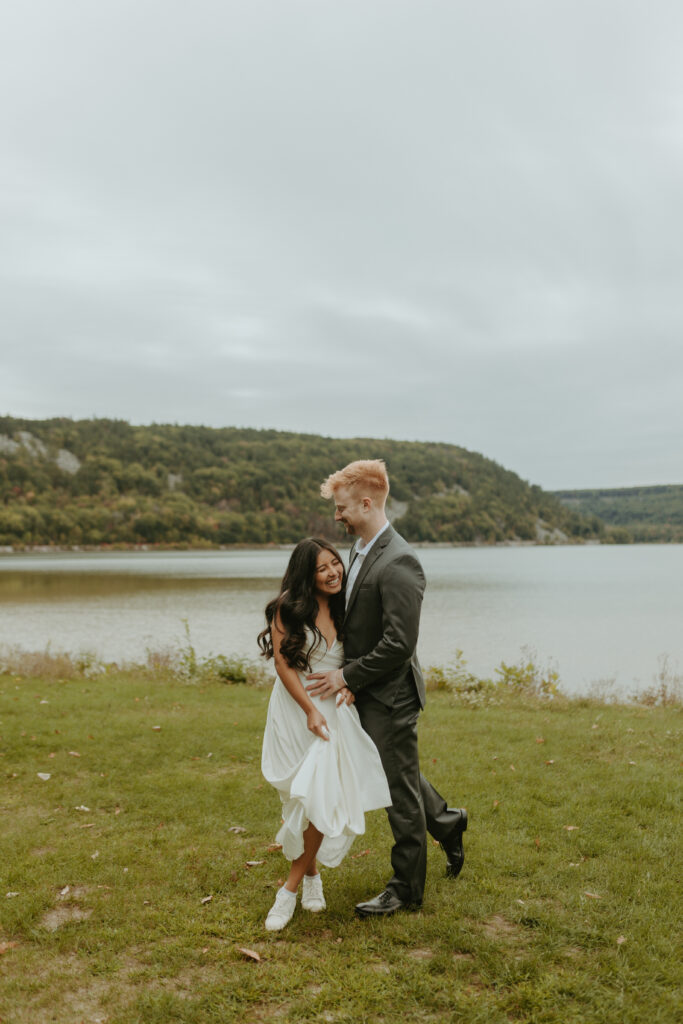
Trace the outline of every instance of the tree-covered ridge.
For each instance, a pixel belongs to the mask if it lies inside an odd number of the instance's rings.
[[[22,419],[0,416],[0,546],[44,545],[160,544],[199,545],[289,543],[313,533],[339,539],[339,529],[332,521],[330,504],[319,497],[320,483],[329,473],[357,458],[385,458],[391,479],[391,512],[395,525],[411,541],[493,543],[509,540],[546,541],[606,538],[604,526],[594,517],[588,519],[484,456],[447,444],[368,439],[337,439],[267,430],[171,425],[136,426],[120,420]]]
[[[636,542],[683,542],[683,485],[661,485],[657,486],[626,488],[558,491],[554,494],[564,505],[584,515],[600,517],[608,525],[627,529]]]

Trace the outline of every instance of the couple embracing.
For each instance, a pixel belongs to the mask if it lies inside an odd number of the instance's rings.
[[[464,863],[463,834],[467,826],[467,811],[451,808],[419,771],[417,720],[425,701],[425,687],[416,652],[425,577],[414,552],[390,525],[384,511],[390,485],[383,460],[364,460],[351,463],[325,480],[320,493],[335,502],[335,519],[357,538],[351,551],[348,577],[338,552],[324,540],[311,538],[301,541],[293,551],[277,597],[266,608],[267,627],[258,637],[263,654],[273,657],[277,674],[270,701],[262,753],[262,772],[281,796],[283,823],[277,837],[292,868],[267,917],[265,927],[272,932],[284,928],[294,914],[298,891],[302,884],[302,908],[313,912],[325,909],[322,881],[316,863],[336,867],[347,853],[356,835],[364,833],[364,812],[386,806],[394,841],[391,856],[393,875],[379,895],[355,906],[360,917],[383,916],[422,905],[426,871],[428,830],[445,851],[447,874],[456,878]]]

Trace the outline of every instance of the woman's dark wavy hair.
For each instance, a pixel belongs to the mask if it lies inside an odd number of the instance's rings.
[[[297,670],[306,671],[310,670],[310,656],[325,639],[314,623],[319,609],[315,591],[317,559],[322,550],[330,551],[343,564],[341,556],[331,544],[320,538],[306,538],[298,543],[292,553],[277,596],[268,603],[265,610],[267,626],[258,636],[258,643],[264,657],[273,658],[273,646],[271,629],[274,618],[278,612],[285,636],[280,651],[288,665]],[[330,596],[329,605],[338,638],[342,640],[342,628],[345,604],[346,571],[343,570],[342,590],[337,594]],[[306,651],[307,641],[304,627],[308,627],[315,634],[315,641],[310,650]]]

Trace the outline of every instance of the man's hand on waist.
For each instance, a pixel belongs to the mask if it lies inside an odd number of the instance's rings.
[[[347,686],[341,669],[336,669],[328,672],[321,672],[309,674],[306,678],[310,681],[306,688],[307,692],[313,696],[325,699],[332,696]]]

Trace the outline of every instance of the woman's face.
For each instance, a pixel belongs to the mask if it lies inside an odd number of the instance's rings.
[[[323,549],[319,553],[317,558],[315,576],[315,588],[318,593],[325,595],[334,595],[341,591],[343,579],[343,566],[341,561],[330,551]]]

